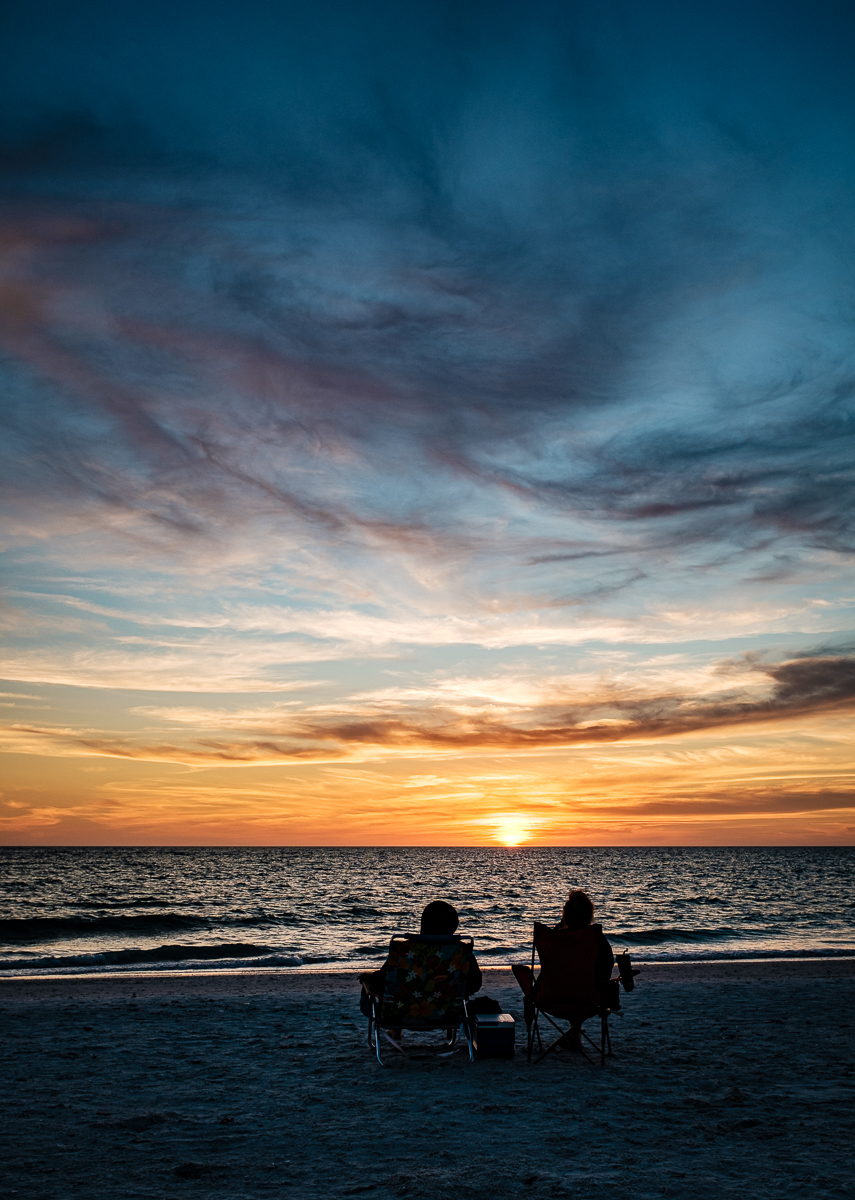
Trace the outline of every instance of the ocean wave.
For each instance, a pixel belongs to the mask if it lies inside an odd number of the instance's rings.
[[[264,916],[230,916],[213,918],[170,912],[163,913],[96,916],[81,915],[0,919],[0,942],[11,943],[35,942],[72,935],[89,935],[126,933],[149,934],[178,930],[202,930],[223,927],[268,927],[289,922]]]
[[[855,957],[855,949],[848,947],[803,947],[783,949],[759,949],[748,946],[729,949],[695,949],[691,950],[641,953],[633,956],[633,963],[655,965],[667,963],[694,962],[721,962],[738,961],[743,962],[793,959],[830,959]]]
[[[228,973],[240,970],[264,970],[269,968],[324,969],[339,974],[369,965],[364,961],[345,957],[271,953],[241,957],[191,957],[172,957],[154,961],[131,958],[106,962],[106,955],[94,954],[10,961],[0,959],[0,977],[59,977],[71,975],[119,975],[142,970],[153,973],[159,972],[203,970]],[[801,959],[830,959],[855,957],[855,949],[823,947],[764,950],[747,948],[740,950],[703,949],[699,951],[656,952],[634,956],[633,961],[639,966],[686,962],[711,962]],[[203,947],[217,953],[240,947]],[[199,950],[191,947],[164,947],[165,950]]]
[[[714,929],[692,929],[659,927],[654,929],[622,931],[608,934],[610,940],[639,945],[655,945],[666,941],[697,943],[723,939],[742,940],[750,935],[730,927]]]
[[[242,943],[225,943],[221,944],[192,946],[182,945],[166,945],[148,949],[130,948],[115,951],[53,956],[40,956],[29,959],[0,959],[0,970],[49,968],[73,966],[103,966],[150,963],[226,960],[230,959],[255,960],[261,957],[282,958],[268,947]]]
[[[476,956],[480,959],[488,957],[507,956],[512,954],[525,958],[530,956],[531,950],[531,943],[530,942],[514,945],[510,945],[504,944],[487,947],[479,946],[476,942]]]

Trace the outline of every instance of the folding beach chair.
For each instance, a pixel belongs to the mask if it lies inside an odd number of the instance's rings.
[[[605,1057],[612,1054],[607,1017],[620,1006],[612,997],[613,992],[617,994],[617,980],[611,980],[602,997],[595,981],[595,967],[601,925],[591,925],[579,930],[553,929],[535,922],[531,966],[515,965],[512,970],[524,993],[524,1016],[527,1028],[527,1058],[531,1062],[535,1038],[541,1052],[536,1062],[541,1062],[570,1032],[557,1024],[555,1018],[580,1028],[581,1035],[600,1056],[600,1065],[604,1065]],[[595,1016],[600,1018],[600,1046],[581,1029],[583,1022]],[[559,1034],[544,1050],[539,1025],[541,1015]],[[589,1062],[595,1063],[581,1043],[578,1048]],[[540,962],[540,974],[535,976],[536,956]],[[613,1008],[604,1001],[607,996]]]
[[[385,1066],[382,1054],[384,1042],[399,1053],[408,1054],[404,1046],[385,1031],[392,1029],[422,1032],[436,1030],[446,1030],[446,1041],[440,1051],[440,1056],[447,1056],[464,1047],[456,1045],[458,1029],[465,1038],[471,1062],[475,1059],[465,993],[467,977],[473,958],[473,940],[455,935],[396,934],[390,942],[383,997],[371,996],[368,1039],[381,1066]]]

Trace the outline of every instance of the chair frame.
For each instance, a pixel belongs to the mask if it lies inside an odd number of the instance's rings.
[[[410,1052],[384,1030],[383,1009],[384,998],[370,994],[371,1014],[369,1018],[367,1042],[375,1052],[379,1065],[387,1067],[382,1055],[382,1042],[387,1042],[397,1053],[405,1058],[448,1058],[464,1049],[464,1045],[457,1045],[458,1031],[465,1037],[470,1062],[475,1062],[475,1055],[466,996],[459,998],[460,1011],[453,1024],[449,1025],[448,1015],[436,1020],[395,1018],[394,1024],[387,1022],[391,1027],[414,1032],[430,1032],[436,1030],[445,1030],[447,1040],[437,1051],[416,1053]],[[463,944],[472,953],[474,949],[473,939],[467,937],[414,934],[395,934],[390,940],[390,954],[395,942],[408,941],[427,943],[434,942],[441,944],[452,941]]]
[[[540,1062],[561,1043],[572,1027],[563,1030],[551,1015],[538,1006],[536,997],[539,975],[535,976],[537,953],[536,938],[533,934],[531,968],[515,968],[514,973],[524,992],[524,1013],[527,1029],[527,1060],[531,1065],[536,1037],[540,1056],[534,1060],[534,1065]],[[592,1066],[598,1065],[581,1043],[583,1037],[599,1057],[599,1065],[604,1067],[606,1057],[614,1057],[611,1046],[608,1018],[613,1012],[622,1017],[621,1012],[600,1003],[595,1014],[600,1018],[600,1037],[599,1044],[586,1033],[583,1027],[579,1026],[580,1040],[579,1051]],[[542,1016],[558,1032],[558,1036],[544,1049],[538,1020]],[[530,990],[527,995],[517,972],[529,971]]]

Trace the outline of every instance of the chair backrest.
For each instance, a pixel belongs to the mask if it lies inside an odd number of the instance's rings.
[[[534,929],[534,946],[540,959],[541,969],[535,992],[535,1001],[538,1007],[556,1016],[571,1019],[584,1019],[581,1014],[593,1015],[601,1001],[595,979],[595,969],[601,925],[593,924],[578,930],[554,929],[535,922]]]
[[[390,1026],[403,1026],[413,1021],[454,1026],[462,1019],[466,982],[473,956],[473,940],[455,935],[410,935],[394,935],[390,943],[382,1007],[382,1022]]]

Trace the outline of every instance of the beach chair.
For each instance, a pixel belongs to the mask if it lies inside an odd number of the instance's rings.
[[[535,922],[531,965],[514,965],[512,970],[524,994],[524,1017],[527,1029],[527,1058],[531,1063],[535,1039],[541,1052],[535,1062],[539,1062],[569,1036],[569,1029],[562,1028],[556,1021],[565,1021],[580,1028],[583,1022],[596,1016],[601,1020],[599,1045],[581,1029],[581,1035],[599,1056],[601,1066],[612,1053],[607,1019],[620,1003],[610,1008],[598,989],[595,979],[598,939],[601,929],[600,925],[591,925],[579,930],[553,929]],[[541,1016],[557,1031],[558,1035],[544,1050],[540,1032]],[[577,1047],[589,1062],[596,1064],[582,1044]],[[605,998],[616,990],[613,981],[605,990]],[[535,976],[536,958],[540,963],[540,974]]]
[[[381,1066],[385,1066],[383,1051],[386,1046],[408,1057],[415,1056],[386,1031],[398,1029],[421,1032],[445,1030],[446,1041],[439,1051],[439,1057],[449,1056],[464,1047],[456,1045],[459,1030],[468,1046],[470,1061],[475,1060],[465,992],[467,978],[473,958],[473,939],[452,935],[397,934],[390,941],[383,997],[371,995],[368,1038]]]

